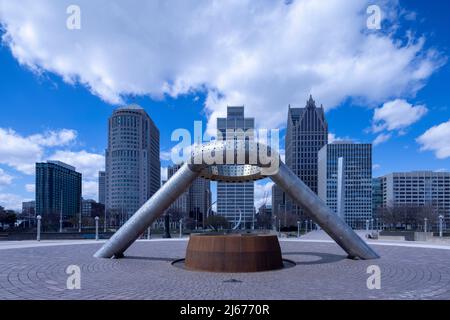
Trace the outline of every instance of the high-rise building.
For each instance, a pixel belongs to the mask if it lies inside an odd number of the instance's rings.
[[[108,147],[106,151],[106,208],[120,212],[124,217],[130,217],[159,189],[161,182],[160,172],[159,141],[159,130],[143,108],[137,105],[131,105],[116,109],[109,119],[108,132]]]
[[[373,178],[372,183],[372,206],[373,216],[376,216],[380,208],[383,207],[383,196],[382,179],[380,178]]]
[[[35,217],[36,202],[34,201],[29,201],[25,202],[22,202],[22,215],[26,216],[27,217]]]
[[[339,215],[353,228],[364,228],[367,219],[372,219],[372,145],[341,141],[326,145],[318,152],[318,195],[335,213]]]
[[[286,194],[281,190],[282,189],[275,184],[272,187],[272,212],[274,216],[279,216],[280,213],[285,213],[283,212],[287,211],[286,204]]]
[[[62,214],[64,219],[72,217],[80,213],[81,207],[82,179],[81,173],[76,172],[76,168],[58,161],[48,161],[45,163],[36,163],[36,214],[44,217],[48,214]]]
[[[106,203],[106,172],[104,171],[99,171],[98,182],[98,203],[105,205]]]
[[[170,209],[174,210],[187,215],[198,223],[202,223],[208,214],[208,210],[210,210],[211,204],[211,198],[210,181],[202,178],[197,178],[185,192],[171,205]],[[174,165],[168,167],[168,178],[170,179],[181,167],[181,165]]]
[[[217,182],[217,214],[224,216],[234,227],[241,221],[241,228],[250,228],[254,215],[254,182],[233,183]],[[244,107],[229,107],[227,109],[227,118],[217,118],[218,139],[233,141],[242,141],[254,139],[254,133],[255,125],[254,118],[248,118],[244,117]],[[237,165],[231,165],[238,167],[244,167]]]
[[[446,224],[450,223],[450,172],[414,171],[412,172],[399,172],[391,173],[381,177],[383,201],[383,206],[423,206],[428,205],[433,207],[437,214],[445,216]]]
[[[311,95],[304,108],[292,108],[289,105],[286,136],[285,141],[286,165],[310,188],[317,194],[317,189],[318,183],[317,179],[318,172],[317,163],[319,150],[328,143],[328,126],[323,107],[316,107],[316,104]],[[287,205],[289,211],[303,218],[303,213],[301,208],[296,205],[288,198]]]

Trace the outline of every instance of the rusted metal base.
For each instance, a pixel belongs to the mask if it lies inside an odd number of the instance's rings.
[[[232,234],[230,235],[191,235],[187,248],[185,264],[186,268],[192,270],[216,272],[254,272],[274,270],[283,268],[283,264],[280,245],[278,239],[275,235],[241,234]]]

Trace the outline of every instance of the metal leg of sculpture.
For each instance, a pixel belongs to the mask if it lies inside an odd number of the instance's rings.
[[[330,209],[326,205],[323,201],[292,172],[284,163],[280,163],[279,171],[270,178],[290,196],[290,197],[304,208],[309,216],[315,220],[336,242],[339,245],[348,253],[350,258],[371,259],[380,258],[351,228],[338,216]]]
[[[124,252],[157,218],[161,216],[164,212],[191,184],[198,177],[199,173],[191,170],[187,164],[184,164],[169,181],[162,186],[160,190],[156,193],[128,220],[110,239],[101,249],[96,252],[94,256],[98,258],[109,258],[114,257],[118,258],[123,257]]]

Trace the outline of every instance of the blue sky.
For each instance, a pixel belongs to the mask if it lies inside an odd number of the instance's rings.
[[[246,10],[269,25],[282,16],[287,23],[278,33],[261,35],[261,26],[256,20],[249,24],[224,19],[223,24],[234,27],[215,26],[216,17],[208,15],[212,35],[201,28],[210,29],[192,18],[192,14],[204,14],[182,2],[175,4],[183,7],[186,16],[177,16],[175,8],[159,7],[170,21],[177,21],[169,28],[164,21],[140,15],[139,2],[134,2],[122,12],[103,10],[104,26],[91,21],[95,6],[86,1],[79,1],[82,12],[82,29],[77,31],[55,28],[53,24],[66,21],[65,0],[57,4],[44,0],[28,3],[30,10],[24,13],[11,0],[0,0],[2,32],[3,38],[0,48],[0,205],[17,209],[21,201],[33,199],[34,176],[29,164],[56,157],[75,165],[84,175],[84,197],[96,197],[96,171],[104,166],[102,158],[107,142],[107,120],[116,106],[135,102],[144,107],[161,131],[161,151],[165,154],[177,143],[170,141],[171,133],[178,128],[193,130],[193,121],[203,121],[205,130],[213,129],[216,116],[224,115],[227,104],[245,105],[249,116],[254,116],[258,126],[284,130],[288,103],[295,107],[303,107],[310,93],[326,108],[330,131],[336,138],[349,138],[362,142],[386,141],[373,146],[374,177],[394,171],[450,170],[450,67],[446,59],[450,54],[449,18],[450,6],[447,2],[403,1],[379,1],[385,15],[381,31],[353,30],[353,26],[361,28],[366,19],[364,2],[344,1],[337,8],[318,7],[308,0],[294,1],[288,4],[261,1],[257,6],[243,1],[239,4],[224,4],[221,12],[241,12],[235,19],[245,20]],[[337,21],[338,26],[329,40],[323,21],[324,16]],[[256,197],[258,201],[270,187],[265,180],[257,185]],[[313,31],[304,31],[301,18],[305,11],[309,15]],[[319,30],[329,48],[320,48],[323,44],[316,39],[314,28]],[[36,2],[47,7],[47,17],[34,7]],[[359,67],[369,69],[364,75],[348,73]],[[275,52],[270,44],[280,38],[284,39]],[[304,49],[301,42],[310,44],[315,55]],[[163,155],[162,166],[166,168],[169,163]],[[133,52],[144,51],[131,56],[123,46]],[[299,28],[297,33],[290,33],[288,28]],[[380,66],[374,69],[373,63],[377,58]],[[337,6],[336,1],[329,1],[329,6]],[[76,55],[79,47],[84,55]],[[315,67],[304,72],[308,65]],[[415,46],[423,38],[424,44]],[[194,30],[185,35],[185,29]],[[378,118],[373,118],[378,108]]]

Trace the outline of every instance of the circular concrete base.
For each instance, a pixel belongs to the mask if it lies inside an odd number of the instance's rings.
[[[256,272],[280,269],[283,268],[283,264],[280,246],[276,235],[240,234],[223,235],[209,234],[204,235],[191,235],[187,248],[185,264],[186,268],[191,270],[217,272]]]

